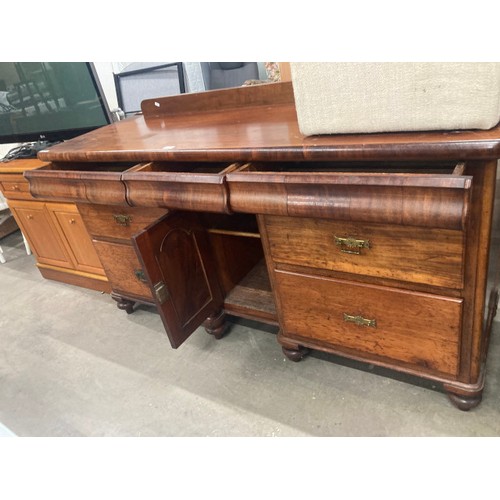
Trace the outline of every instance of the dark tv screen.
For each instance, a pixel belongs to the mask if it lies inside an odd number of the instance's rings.
[[[93,65],[85,62],[0,62],[0,144],[34,141],[41,141],[55,142],[72,138],[111,122],[111,117],[97,77]]]

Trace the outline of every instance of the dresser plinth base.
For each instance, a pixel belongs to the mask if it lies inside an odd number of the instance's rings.
[[[111,293],[111,287],[108,281],[105,277],[97,275],[93,275],[86,273],[77,272],[63,268],[59,268],[38,263],[37,266],[42,276],[46,279],[89,289],[105,293]]]
[[[350,354],[331,347],[319,346],[313,343],[307,345],[308,347],[286,337],[281,332],[278,336],[278,341],[282,348],[283,353],[290,361],[297,362],[301,361],[312,350],[316,350],[351,359],[363,363],[372,364],[423,379],[436,382],[442,387],[442,391],[456,408],[463,411],[468,411],[476,407],[481,403],[485,382],[485,365],[483,364],[477,383],[465,384],[458,381],[448,380],[412,369],[407,369],[385,362],[365,358],[360,355]]]

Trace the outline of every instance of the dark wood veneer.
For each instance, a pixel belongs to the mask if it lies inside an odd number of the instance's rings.
[[[290,82],[249,87],[147,100],[143,104],[143,113],[41,152],[40,159],[54,162],[42,171],[27,174],[33,196],[50,195],[91,205],[81,212],[93,231],[100,231],[100,246],[111,255],[105,244],[114,244],[120,234],[96,217],[100,205],[125,211],[169,210],[162,222],[145,229],[146,219],[133,223],[121,236],[134,239],[136,252],[174,348],[179,346],[201,322],[218,339],[224,334],[224,312],[280,325],[278,339],[286,356],[297,362],[314,348],[439,381],[455,405],[466,411],[481,402],[489,330],[498,303],[498,283],[486,294],[488,272],[496,276],[498,244],[490,251],[493,220],[497,160],[500,156],[500,125],[490,130],[432,131],[413,133],[359,134],[304,137],[299,131]],[[115,294],[120,306],[130,313],[135,293]],[[143,291],[135,290],[141,300],[150,300]],[[346,242],[340,250],[338,236]]]
[[[208,93],[208,97],[217,103],[201,113],[196,113],[196,103],[206,99],[207,95],[190,95],[159,99],[159,103],[174,102],[178,108],[175,113],[158,113],[167,108],[166,104],[157,109],[149,104],[144,110],[144,115],[134,116],[120,123],[112,124],[41,152],[38,157],[45,161],[79,162],[154,161],[180,160],[185,161],[260,161],[385,160],[497,159],[500,155],[500,125],[488,131],[432,132],[337,135],[304,137],[299,131],[290,81]],[[255,105],[252,99],[258,93],[266,93],[265,104]],[[183,113],[179,110],[192,100],[192,112]]]

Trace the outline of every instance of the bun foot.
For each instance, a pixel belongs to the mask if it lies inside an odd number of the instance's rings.
[[[219,311],[208,317],[203,324],[204,327],[207,333],[214,336],[217,340],[221,339],[227,330],[228,326],[225,320],[226,316],[224,311]]]
[[[468,411],[478,406],[482,399],[482,390],[473,393],[467,394],[455,392],[445,387],[446,394],[454,406],[463,411]]]
[[[134,308],[135,302],[116,295],[111,294],[112,298],[117,302],[117,305],[118,309],[126,311],[127,314],[131,314],[134,310]]]
[[[301,346],[297,346],[297,348],[289,348],[282,346],[282,350],[284,354],[288,359],[292,361],[297,362],[301,361],[309,352],[309,349]]]
[[[478,406],[482,399],[482,395],[474,396],[473,397],[454,394],[449,392],[447,395],[452,403],[459,409],[463,411],[467,411]]]

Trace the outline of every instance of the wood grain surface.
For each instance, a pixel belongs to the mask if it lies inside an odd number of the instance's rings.
[[[306,137],[299,131],[290,81],[262,85],[206,92],[195,95],[173,96],[156,100],[160,105],[152,114],[140,115],[112,124],[40,152],[38,156],[42,161],[77,161],[81,162],[167,160],[226,161],[261,160],[272,161],[295,160],[336,160],[455,159],[490,159],[500,157],[500,126],[484,131],[475,130],[453,131],[429,131],[413,133],[351,134]],[[193,109],[186,111],[187,102],[192,102]],[[196,108],[206,101],[206,110]],[[260,103],[256,101],[258,93],[263,93]]]

